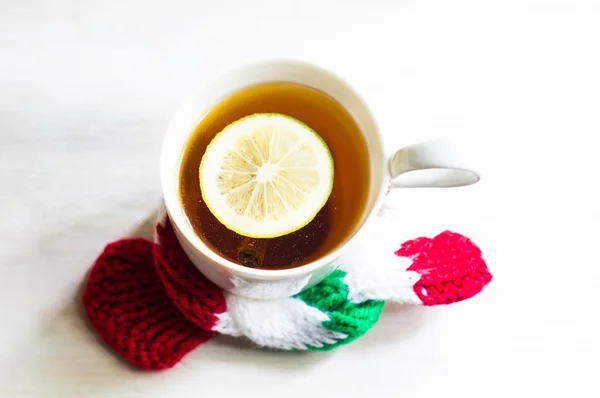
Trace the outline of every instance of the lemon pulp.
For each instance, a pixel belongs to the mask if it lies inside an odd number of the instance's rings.
[[[285,115],[260,113],[248,116],[231,123],[216,136],[207,147],[199,168],[200,185],[203,199],[211,212],[223,225],[241,235],[257,238],[272,238],[291,233],[310,223],[327,201],[332,190],[334,171],[333,159],[327,145],[317,133],[300,121]]]

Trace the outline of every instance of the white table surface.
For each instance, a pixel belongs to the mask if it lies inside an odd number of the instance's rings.
[[[518,394],[598,397],[599,324],[598,163],[600,118],[600,5],[597,1],[543,0],[466,1],[426,0],[328,0],[182,1],[1,0],[0,15],[0,397],[92,397],[321,396],[425,397],[438,396],[482,397]],[[394,194],[402,205],[388,220],[383,234],[398,234],[398,239],[435,234],[447,228],[471,237],[482,249],[495,280],[473,300],[442,308],[390,306],[374,329],[358,341],[329,353],[302,354],[260,351],[230,339],[217,338],[198,348],[171,371],[151,374],[132,370],[106,348],[80,318],[80,287],[87,270],[106,243],[123,236],[148,234],[148,220],[160,198],[157,163],[161,138],[171,116],[186,93],[207,76],[248,57],[291,56],[316,62],[337,72],[359,89],[376,113],[390,148],[441,135],[465,134],[481,152],[484,180],[474,187],[452,190],[406,190]]]

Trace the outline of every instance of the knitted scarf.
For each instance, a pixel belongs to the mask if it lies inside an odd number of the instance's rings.
[[[250,299],[224,291],[210,281],[192,264],[177,241],[170,221],[163,210],[157,222],[153,241],[139,238],[123,239],[108,244],[92,266],[83,296],[84,307],[90,322],[106,344],[132,364],[144,370],[159,370],[173,367],[188,353],[217,333],[246,338],[261,347],[282,350],[330,350],[358,339],[376,324],[386,302],[431,306],[455,303],[472,297],[493,279],[478,247],[463,235],[446,231],[432,238],[423,237],[408,241],[395,248],[370,250],[363,258],[344,259],[337,270],[316,285],[287,298],[268,300]]]

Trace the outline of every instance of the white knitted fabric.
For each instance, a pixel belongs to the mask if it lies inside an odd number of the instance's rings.
[[[343,280],[349,287],[348,299],[352,302],[359,303],[368,300],[379,300],[413,304],[423,304],[412,288],[421,276],[416,272],[407,270],[413,262],[410,258],[394,255],[395,251],[399,248],[397,242],[393,242],[386,239],[373,239],[369,244],[368,250],[356,250],[343,257],[341,269],[348,273]]]
[[[227,305],[227,311],[217,315],[218,320],[213,329],[216,332],[237,337],[244,336],[259,346],[285,350],[298,349],[320,348],[347,338],[346,334],[326,329],[322,324],[330,320],[327,314],[295,297],[267,300],[259,300],[243,297],[243,294],[257,294],[254,290],[259,289],[262,297],[280,296],[278,288],[271,283],[262,288],[260,284],[248,284],[239,278],[232,280],[235,293],[224,292]],[[414,304],[423,304],[413,290],[413,286],[419,279],[419,273],[406,270],[412,263],[410,258],[396,256],[397,245],[385,239],[375,239],[369,242],[369,250],[352,250],[340,260],[340,269],[347,273],[342,280],[349,288],[348,300],[356,304],[369,300],[378,300]],[[289,282],[293,284],[293,291],[300,293],[307,283],[309,278],[283,282],[281,289],[290,290]],[[159,207],[158,221],[163,227],[167,216],[164,204]],[[155,243],[160,243],[155,235]]]
[[[321,323],[330,320],[328,316],[316,308],[310,306],[298,298],[288,298],[273,300],[258,300],[246,298],[229,293],[225,293],[227,305],[227,312],[217,315],[219,319],[213,330],[220,333],[235,336],[245,336],[259,346],[288,350],[294,349],[305,350],[311,347],[320,348],[327,344],[332,344],[347,337],[345,334],[325,329]]]
[[[322,324],[330,319],[328,315],[296,298],[288,298],[272,300],[256,300],[243,297],[230,293],[226,293],[227,311],[218,315],[219,320],[213,330],[220,333],[235,336],[245,336],[260,346],[281,349],[307,349],[311,347],[322,347],[327,344],[332,344],[347,337],[343,334],[325,329]],[[348,299],[356,304],[369,300],[388,300],[402,303],[423,304],[411,287],[420,278],[416,272],[406,271],[412,262],[409,258],[395,256],[392,251],[393,257],[381,262],[364,262],[362,266],[355,262],[343,269],[347,273],[343,280],[349,289]]]

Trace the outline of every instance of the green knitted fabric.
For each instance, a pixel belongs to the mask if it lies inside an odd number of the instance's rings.
[[[327,329],[347,334],[347,338],[336,343],[319,348],[310,348],[313,350],[319,350],[326,351],[348,343],[362,336],[378,321],[384,305],[384,301],[380,301],[370,300],[357,304],[349,302],[347,298],[349,290],[343,279],[346,274],[344,271],[336,270],[326,278],[318,284],[295,296],[309,305],[317,308],[329,316],[330,320],[322,324]]]

